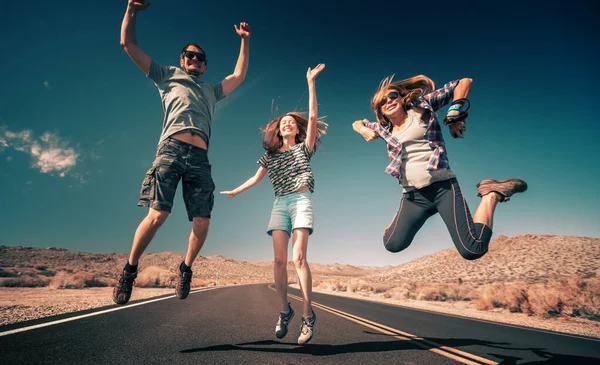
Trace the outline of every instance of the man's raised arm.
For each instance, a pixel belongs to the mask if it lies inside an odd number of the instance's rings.
[[[120,42],[122,46],[133,61],[147,76],[150,69],[151,59],[137,44],[135,26],[137,14],[138,12],[146,9],[152,3],[146,3],[146,0],[128,0],[128,6],[122,23],[121,32],[121,38]]]
[[[237,88],[242,82],[245,79],[248,67],[249,59],[250,26],[246,23],[242,22],[239,28],[235,25],[234,25],[236,32],[241,37],[241,43],[239,56],[233,73],[225,78],[222,82],[222,86],[224,95],[228,94]]]

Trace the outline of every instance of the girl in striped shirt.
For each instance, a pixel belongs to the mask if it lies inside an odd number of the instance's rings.
[[[311,307],[312,284],[311,272],[306,259],[308,240],[313,231],[313,215],[312,194],[314,190],[314,177],[309,163],[319,142],[320,135],[325,134],[327,124],[319,120],[315,84],[316,77],[324,68],[325,64],[319,64],[313,69],[309,68],[306,74],[309,92],[309,111],[308,120],[299,113],[292,112],[274,119],[263,130],[263,147],[268,151],[258,160],[259,167],[255,175],[234,190],[220,192],[231,198],[257,184],[268,174],[274,190],[275,198],[267,233],[272,236],[274,251],[274,273],[277,293],[280,299],[281,311],[275,330],[277,338],[282,338],[287,334],[289,322],[295,314],[287,299],[287,289],[288,281],[287,272],[288,242],[292,236],[293,259],[298,276],[304,303],[298,344],[306,344],[313,336],[316,317]]]

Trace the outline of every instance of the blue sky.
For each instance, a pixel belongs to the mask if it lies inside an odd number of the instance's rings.
[[[471,77],[474,81],[469,99],[472,103],[465,139],[455,140],[444,130],[452,169],[457,175],[473,213],[479,201],[474,184],[485,178],[523,177],[529,184],[529,190],[497,208],[493,236],[530,233],[600,237],[600,211],[596,185],[599,178],[597,131],[598,42],[591,37],[598,29],[592,2],[579,0],[551,3],[536,1],[483,4],[473,1],[407,3],[403,2],[345,5],[326,0],[320,5],[301,2],[156,0],[137,20],[137,43],[158,63],[176,65],[182,45],[196,41],[206,49],[209,69],[204,80],[217,83],[234,69],[240,43],[232,25],[246,20],[252,28],[249,72],[244,83],[217,107],[209,155],[217,191],[235,188],[255,172],[262,149],[259,128],[270,120],[272,99],[280,112],[307,109],[305,69],[322,62],[327,65],[317,80],[319,110],[331,126],[311,164],[316,177],[316,227],[309,243],[308,259],[315,262],[366,265],[395,265],[454,246],[440,216],[430,218],[407,250],[393,255],[383,249],[381,234],[398,207],[402,192],[396,181],[383,171],[388,161],[383,141],[367,143],[351,129],[353,120],[374,117],[368,103],[381,79],[395,72],[397,80],[420,74],[428,75],[440,86],[453,79]],[[4,208],[0,212],[0,244],[63,248],[91,252],[129,252],[135,229],[148,210],[136,206],[141,182],[153,159],[160,132],[163,114],[158,91],[119,47],[119,29],[127,2],[19,2],[12,0],[0,4],[0,65],[4,73],[0,90],[0,188]],[[201,255],[219,254],[239,260],[272,261],[272,244],[265,232],[274,195],[267,177],[260,185],[232,199],[217,194],[209,235]],[[190,228],[179,188],[173,212],[146,252],[185,251]]]

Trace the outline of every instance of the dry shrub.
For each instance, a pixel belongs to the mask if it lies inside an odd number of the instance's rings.
[[[527,285],[524,283],[496,283],[498,284],[485,285],[479,288],[477,291],[475,302],[477,309],[482,310],[488,310],[496,308],[505,308],[512,312],[519,312],[530,313],[530,306],[528,300]]]
[[[82,271],[71,274],[67,272],[61,271],[51,280],[49,285],[54,288],[59,289],[80,289],[88,287],[103,287],[108,285],[104,281],[96,279],[95,275],[91,273]]]
[[[391,287],[387,284],[374,284],[371,289],[377,293],[385,292],[384,297],[396,299],[411,299],[433,301],[462,301],[474,299],[473,287],[469,285],[459,284],[420,284],[415,281],[407,281],[401,283],[399,286]]]
[[[556,284],[560,293],[563,306],[563,314],[573,317],[580,317],[593,320],[600,320],[600,278],[595,277],[585,278],[571,278],[563,280]]]
[[[343,283],[338,279],[328,279],[330,280],[325,280],[322,284],[326,290],[333,291],[347,291],[347,287],[345,283]]]
[[[410,293],[407,289],[406,287],[402,286],[400,287],[394,287],[385,292],[384,297],[394,299],[406,299],[410,298]]]
[[[446,284],[446,295],[448,301],[464,301],[471,300],[475,297],[472,286],[459,283],[461,284]]]
[[[530,285],[526,283],[494,284],[481,287],[475,302],[478,309],[485,310],[496,308],[505,308],[512,312],[520,312],[532,315],[536,315],[546,318],[563,316],[578,317],[593,320],[600,320],[600,279],[595,277],[584,278],[573,277],[544,284],[536,284]]]
[[[419,287],[419,285],[417,281],[407,281],[402,283],[401,287],[403,290],[406,298],[409,299],[415,299],[417,298],[417,294]]]
[[[56,273],[55,271],[47,270],[43,269],[45,270],[38,270],[34,272],[29,273],[29,275],[34,276],[41,276],[52,277],[56,275]]]
[[[561,298],[561,294],[556,285],[551,285],[539,284],[531,286],[528,290],[528,299],[530,307],[530,314],[534,314],[539,315],[545,318],[553,317],[557,317],[561,315],[563,310],[564,305]]]
[[[440,301],[447,301],[446,285],[425,285],[418,289],[416,297],[417,297],[417,300]]]
[[[390,289],[390,285],[382,283],[378,283],[373,285],[373,291],[376,293],[383,293]]]
[[[373,292],[374,290],[374,288],[372,284],[364,280],[358,280],[355,284],[354,292]]]
[[[504,291],[504,284],[493,284],[491,285],[484,286],[479,289],[478,294],[474,302],[478,310],[488,310],[500,307],[503,307],[498,297],[498,293]]]
[[[526,288],[526,284],[522,283],[512,283],[506,285],[504,289],[504,298],[500,299],[504,306],[506,308],[511,312],[527,313],[531,313],[531,308],[529,300],[529,295]]]
[[[347,291],[350,292],[356,292],[358,286],[356,281],[352,280],[350,280],[347,284]]]
[[[101,277],[97,277],[96,280],[102,285],[97,285],[100,286],[107,287],[105,286],[112,287],[116,285],[117,285],[118,281],[116,278]]]
[[[0,268],[0,277],[17,277],[20,275],[16,272],[12,271],[6,271]]]
[[[192,286],[195,287],[201,287],[216,286],[216,282],[214,280],[198,278],[199,279],[193,279],[192,282]],[[230,284],[226,281],[220,281],[220,285],[225,285]],[[233,281],[234,285],[237,282]]]
[[[35,264],[34,269],[42,271],[47,269],[47,266],[45,265],[36,265]]]
[[[20,278],[11,278],[4,280],[0,281],[0,286],[5,287],[43,287],[48,286],[49,280],[45,279],[41,279],[36,277],[25,276]]]
[[[136,281],[136,286],[141,287],[157,288],[174,287],[176,286],[176,281],[177,277],[175,273],[173,273],[166,269],[161,267],[155,266],[149,266],[139,272]],[[195,283],[194,279],[191,283]]]

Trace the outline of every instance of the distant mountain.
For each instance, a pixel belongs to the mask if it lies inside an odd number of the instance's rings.
[[[50,278],[61,272],[69,273],[86,272],[93,274],[99,280],[105,279],[109,282],[115,279],[127,260],[128,254],[100,254],[72,251],[59,248],[38,248],[18,246],[0,246],[0,283],[4,280],[11,278],[23,277],[38,278]],[[215,281],[217,277],[221,283],[250,283],[273,282],[273,262],[256,262],[238,261],[219,255],[205,256],[198,256],[192,268],[196,279]],[[159,253],[144,254],[140,260],[139,269],[141,275],[145,269],[151,268],[157,276],[161,273],[174,274],[178,266],[184,258],[183,254],[172,252],[163,252]],[[328,265],[309,263],[314,278],[325,277],[356,277],[370,274],[375,271],[350,265],[334,264]],[[294,280],[296,274],[293,262],[288,262],[289,279]]]
[[[455,283],[459,281],[480,284],[521,281],[532,283],[542,283],[559,278],[566,278],[576,275],[584,278],[598,276],[600,264],[600,238],[594,238],[571,236],[539,235],[526,234],[510,237],[501,235],[490,243],[489,252],[478,260],[470,261],[463,259],[454,247],[381,271],[367,275],[363,278],[370,282],[398,282],[413,280],[423,283]]]

